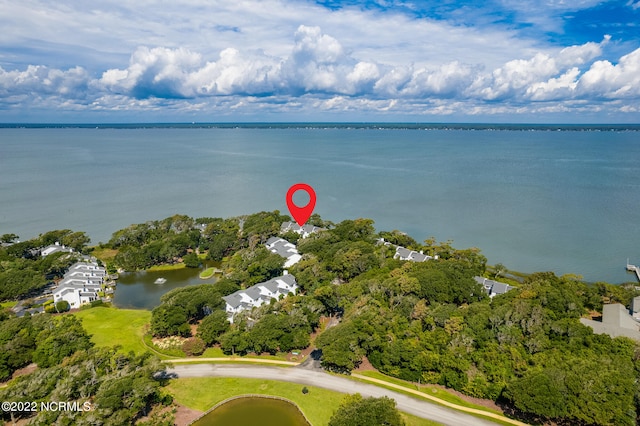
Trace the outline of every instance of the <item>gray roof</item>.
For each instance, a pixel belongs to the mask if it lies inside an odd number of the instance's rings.
[[[511,286],[507,284],[485,278],[486,277],[474,276],[475,281],[482,285],[488,294],[498,295],[503,294],[515,288],[515,287]]]
[[[261,296],[261,295],[260,291],[258,287],[254,285],[254,286],[248,288],[243,292],[247,295],[252,299],[255,300],[259,300]]]
[[[272,279],[271,281],[279,280],[283,281],[291,286],[297,285],[297,283],[294,276],[290,274],[288,274]]]
[[[416,251],[410,250],[406,248],[401,246],[396,246],[396,256],[402,259],[417,262],[423,262],[429,259],[432,259],[432,257]]]
[[[259,286],[267,288],[267,289],[273,293],[274,293],[278,290],[278,286],[277,282],[274,281],[276,280],[270,280],[268,281],[257,285]]]
[[[409,260],[411,260],[415,262],[423,262],[431,258],[431,256],[425,255],[425,254],[413,251],[409,256]]]
[[[281,257],[288,258],[298,253],[296,247],[291,243],[281,238],[273,237],[267,241],[267,246],[270,246],[269,250],[281,256]]]
[[[293,231],[296,232],[300,230],[300,226],[297,223],[288,221],[283,223],[282,223],[280,231],[283,233],[285,233],[289,231]]]
[[[491,289],[491,292],[495,294],[503,294],[514,288],[514,287],[510,286],[507,284],[502,283],[498,282],[494,282],[494,283]]]
[[[225,302],[234,308],[237,308],[242,303],[241,300],[242,300],[240,295],[238,294],[244,290],[239,290],[229,295],[222,297]]]
[[[295,276],[289,274],[274,278],[265,282],[256,284],[244,290],[239,290],[230,295],[222,297],[224,301],[235,309],[241,306],[244,308],[252,306],[242,300],[241,294],[245,294],[255,301],[261,300],[264,301],[269,301],[272,297],[262,295],[259,287],[263,286],[269,289],[274,294],[279,288],[278,281],[281,280],[291,286],[296,286]],[[281,289],[281,292],[286,293],[291,293],[291,291],[285,289]]]

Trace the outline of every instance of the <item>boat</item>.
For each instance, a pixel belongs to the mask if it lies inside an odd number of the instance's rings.
[[[157,278],[154,283],[157,284],[162,284],[166,283],[167,280],[166,279],[161,277],[162,278]]]

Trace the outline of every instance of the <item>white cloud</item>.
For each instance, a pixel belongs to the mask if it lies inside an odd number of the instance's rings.
[[[443,116],[461,113],[475,115],[540,112],[593,111],[602,107],[632,113],[637,110],[625,104],[615,104],[608,101],[640,98],[640,49],[621,57],[617,64],[604,60],[598,60],[610,39],[557,49],[524,50],[502,62],[493,64],[497,57],[473,62],[458,60],[455,55],[441,55],[434,36],[419,43],[422,47],[409,57],[394,56],[386,45],[386,54],[378,56],[372,53],[379,40],[372,39],[368,47],[362,38],[342,37],[317,26],[299,25],[290,33],[287,41],[267,51],[259,46],[249,49],[227,44],[215,52],[182,46],[135,47],[126,67],[110,67],[94,75],[80,66],[61,69],[32,64],[23,70],[0,70],[0,106],[7,108],[28,108],[30,104],[56,105],[69,110],[112,111],[173,111],[184,114],[214,111],[219,114],[238,113],[311,113],[315,111],[434,115]],[[466,30],[458,28],[450,39],[470,34]],[[383,19],[413,23],[398,15]],[[235,33],[235,22],[230,21],[224,31]],[[364,14],[346,10],[344,16],[351,14],[362,20]],[[426,22],[431,29],[439,30],[437,24]],[[470,44],[477,46],[485,42],[476,40]],[[384,18],[367,16],[375,21]]]
[[[80,67],[76,67],[66,70],[53,69],[42,65],[30,65],[23,71],[14,70],[10,71],[6,71],[0,66],[0,96],[5,96],[23,94],[50,95],[71,98],[83,98],[87,93],[89,81],[89,77],[86,71]]]
[[[621,57],[617,65],[605,60],[594,62],[589,69],[580,78],[577,85],[578,94],[583,97],[588,97],[599,96],[610,99],[617,99],[636,98],[640,97],[640,48],[632,52]]]

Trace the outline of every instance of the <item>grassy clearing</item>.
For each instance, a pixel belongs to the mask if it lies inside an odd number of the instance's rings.
[[[118,253],[118,249],[102,248],[97,246],[92,248],[91,256],[92,255],[105,263],[111,263],[115,257]]]
[[[214,274],[216,269],[215,267],[209,267],[200,273],[199,278],[203,279],[207,279],[211,278]]]
[[[152,312],[144,310],[134,310],[120,309],[108,307],[96,307],[90,309],[79,311],[72,314],[81,319],[84,327],[91,336],[91,340],[98,346],[108,346],[121,345],[124,352],[132,351],[137,354],[144,353],[147,349],[142,341],[145,326],[150,322]]]
[[[344,394],[311,386],[307,386],[309,393],[305,395],[302,391],[303,385],[291,383],[257,379],[227,378],[186,378],[172,380],[167,388],[177,402],[190,408],[202,411],[206,411],[219,402],[232,396],[246,394],[259,394],[280,396],[289,399],[298,405],[301,410],[314,426],[325,426],[335,410],[344,398]],[[404,415],[408,426],[432,426],[438,424],[412,416]]]
[[[148,272],[161,271],[178,270],[186,268],[186,265],[183,263],[176,263],[178,264],[173,264],[155,265],[145,270]]]
[[[0,308],[4,309],[8,309],[12,308],[17,305],[18,301],[8,301],[0,303]]]

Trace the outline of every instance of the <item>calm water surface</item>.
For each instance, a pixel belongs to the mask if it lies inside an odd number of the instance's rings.
[[[179,213],[195,217],[210,216],[226,217],[268,210],[286,211],[285,193],[297,181],[312,184],[317,194],[316,212],[333,221],[363,217],[374,218],[378,230],[400,229],[420,241],[432,235],[439,240],[452,239],[455,247],[480,247],[491,263],[500,262],[512,269],[530,272],[542,270],[581,274],[590,281],[605,280],[617,283],[636,279],[623,271],[627,257],[640,264],[640,132],[630,131],[512,131],[464,130],[278,129],[0,129],[0,233],[14,232],[26,239],[52,229],[69,228],[88,232],[94,243],[109,240],[111,233],[126,226]]]
[[[233,400],[222,405],[194,423],[194,426],[254,426],[258,425],[263,426],[309,426],[309,424],[304,418],[296,406],[288,402],[276,399],[247,397]]]
[[[207,283],[215,283],[215,278],[204,280],[199,278],[199,274],[203,269],[186,268],[177,270],[165,271],[137,272],[120,274],[114,294],[113,304],[121,308],[152,309],[159,305],[161,296],[173,289],[192,285],[197,285]],[[154,282],[159,278],[163,278],[167,281],[161,285]]]

